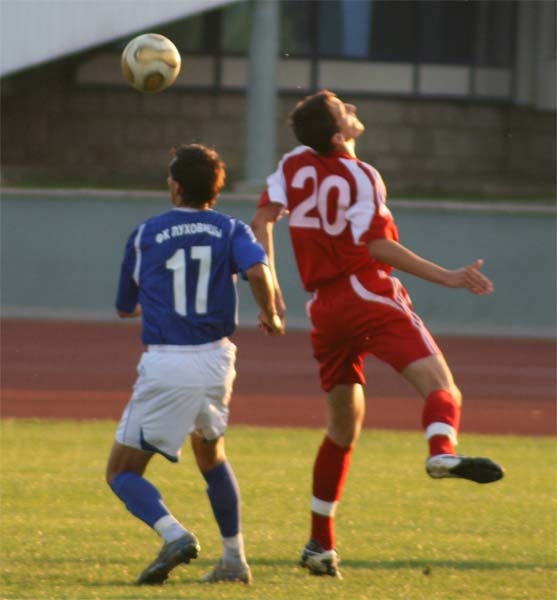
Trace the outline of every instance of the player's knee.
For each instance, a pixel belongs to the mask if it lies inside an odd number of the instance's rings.
[[[110,462],[107,465],[105,472],[105,480],[108,486],[112,487],[113,480],[117,477],[116,476],[123,472],[119,467],[115,465]]]
[[[346,432],[339,433],[337,432],[335,433],[330,431],[326,433],[330,439],[338,446],[342,448],[353,448],[358,440],[358,435],[354,433],[351,434]]]
[[[215,468],[221,463],[226,461],[226,455],[224,447],[224,440],[222,436],[213,440],[207,440],[194,433],[191,437],[192,448],[198,465],[199,470],[203,473],[211,470]]]
[[[462,394],[460,390],[457,386],[453,384],[448,391],[451,394],[455,401],[456,405],[460,407],[462,404]]]
[[[107,468],[105,472],[105,480],[108,486],[111,487],[112,483],[113,480],[117,473],[113,470],[108,467]]]
[[[339,446],[347,448],[355,446],[360,434],[361,428],[356,422],[350,425],[344,424],[342,426],[331,424],[329,424],[327,434],[330,439]]]
[[[213,442],[207,442],[205,451],[199,452],[196,453],[196,458],[199,469],[201,473],[205,473],[214,469],[227,460],[226,455],[222,446]]]
[[[333,442],[342,447],[351,447],[355,446],[360,435],[361,429],[361,423],[351,423],[353,424],[334,425],[330,424],[328,428],[327,434]]]

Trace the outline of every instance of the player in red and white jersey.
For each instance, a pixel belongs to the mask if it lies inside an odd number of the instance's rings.
[[[363,361],[366,354],[372,354],[391,365],[413,385],[424,401],[422,422],[429,448],[425,471],[433,478],[457,477],[485,484],[503,478],[503,469],[490,459],[466,457],[455,453],[461,413],[461,394],[438,346],[413,308],[405,288],[391,273],[394,268],[447,287],[462,288],[479,295],[492,293],[493,285],[480,271],[482,259],[457,270],[448,270],[415,254],[400,243],[397,228],[386,203],[386,188],[377,170],[358,159],[355,153],[355,140],[365,131],[354,106],[343,102],[334,94],[325,90],[306,98],[297,104],[290,117],[290,123],[301,146],[284,155],[276,171],[269,177],[252,222],[254,233],[267,251],[274,280],[277,309],[284,320],[285,306],[276,273],[272,226],[284,215],[288,215],[290,236],[303,287],[314,295],[306,307],[313,326],[311,337],[314,355],[319,364],[321,385],[328,395],[329,416],[326,436],[318,451],[313,471],[311,535],[301,555],[301,564],[313,574],[340,577],[334,541],[334,515],[348,471],[352,451],[361,430],[365,411]]]
[[[375,238],[398,240],[398,232],[391,214],[385,203],[386,193],[385,186],[379,174],[372,166],[360,161],[345,150],[336,150],[325,156],[306,146],[301,146],[284,156],[277,171],[268,178],[268,187],[260,201],[260,206],[273,203],[288,211],[291,238],[301,278],[305,289],[311,293],[334,281],[354,274],[362,277],[371,285],[380,287],[383,291],[389,284],[385,276],[393,267],[380,263],[369,254],[365,243]]]

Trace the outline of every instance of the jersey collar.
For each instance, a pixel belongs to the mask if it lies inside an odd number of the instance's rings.
[[[340,158],[354,159],[355,157],[348,153],[343,151],[335,150],[330,153],[326,155],[327,157]]]
[[[189,207],[175,207],[171,210],[186,212],[195,212],[195,213],[199,212],[212,211],[212,209],[197,209]]]

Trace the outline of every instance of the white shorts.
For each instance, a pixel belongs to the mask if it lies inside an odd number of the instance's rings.
[[[148,451],[158,452],[173,462],[177,462],[186,436],[194,430],[208,440],[214,440],[224,434],[228,423],[229,405],[235,374],[236,347],[227,337],[218,341],[198,346],[149,346],[148,351],[142,354],[137,368],[139,373],[132,396],[124,412],[116,432],[116,441],[124,445]]]

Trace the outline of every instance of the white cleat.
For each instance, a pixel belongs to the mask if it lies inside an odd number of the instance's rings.
[[[250,568],[248,564],[244,562],[230,563],[231,564],[225,563],[223,559],[221,559],[210,573],[209,573],[202,578],[201,582],[206,583],[231,582],[241,582],[245,584],[250,584],[253,580]]]

